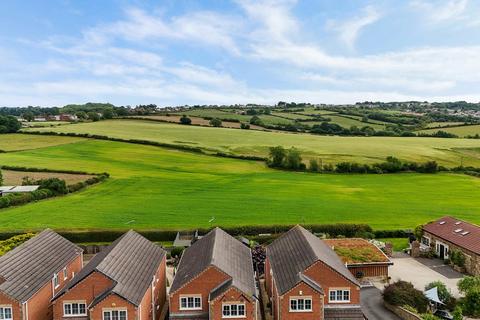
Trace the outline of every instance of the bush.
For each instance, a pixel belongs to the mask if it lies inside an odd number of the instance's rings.
[[[176,257],[180,257],[182,254],[185,248],[183,247],[174,247],[171,251],[171,257],[175,258]]]
[[[465,265],[465,256],[462,251],[453,249],[450,253],[449,256],[451,264],[458,266],[463,268]]]
[[[240,128],[242,129],[246,129],[246,130],[250,129],[250,125],[245,123],[241,123]]]
[[[185,115],[183,115],[180,119],[180,123],[184,125],[191,125],[191,121],[192,122],[190,118]]]
[[[425,286],[425,290],[427,290],[437,287],[438,291],[438,295],[440,300],[444,303],[446,304],[451,298],[452,296],[450,292],[444,283],[440,281],[435,281],[430,283]]]
[[[386,287],[384,291],[383,296],[384,300],[388,303],[395,306],[402,306],[407,305],[415,308],[419,312],[424,314],[427,310],[428,304],[428,300],[424,295],[422,291],[415,289],[411,283],[403,281],[398,281]]]
[[[209,124],[214,127],[220,127],[222,126],[222,122],[221,120],[217,118],[214,118],[209,121]]]
[[[1,256],[7,252],[14,249],[16,247],[35,236],[35,234],[33,233],[25,233],[27,234],[22,234],[13,236],[5,240],[0,241],[0,256]]]
[[[37,184],[39,184],[39,189],[47,189],[51,191],[56,195],[61,195],[66,194],[69,192],[68,191],[65,180],[62,180],[58,178],[50,178],[46,179],[42,179],[37,181]]]

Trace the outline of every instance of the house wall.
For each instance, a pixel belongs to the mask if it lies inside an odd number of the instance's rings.
[[[90,309],[90,319],[99,320],[103,319],[103,310],[112,309],[122,309],[127,310],[127,319],[132,320],[138,319],[137,308],[131,303],[115,294],[110,294],[104,299],[99,303]],[[143,317],[142,320],[146,320]]]
[[[269,297],[272,297],[272,288],[273,286],[272,281],[272,277],[270,263],[268,258],[266,258],[265,263],[265,278],[266,290]]]
[[[205,313],[209,311],[208,298],[211,291],[230,277],[213,266],[210,266],[204,270],[201,274],[192,280],[183,287],[169,295],[169,301],[170,313],[185,313],[189,314],[196,313]],[[190,311],[180,311],[180,296],[185,295],[195,295],[197,294],[201,295],[202,299],[202,310]]]
[[[142,298],[141,307],[139,311],[142,320],[153,320],[158,319],[164,306],[166,299],[166,257],[165,255],[157,270],[156,275],[156,280],[149,288],[145,293],[144,297]],[[154,300],[154,305],[152,310],[152,303]],[[153,287],[153,299],[152,296],[152,285]]]
[[[22,314],[23,316],[21,303],[17,301],[12,299],[1,292],[0,293],[0,306],[3,306],[12,307],[13,318],[16,319],[22,319]]]
[[[279,304],[280,314],[280,318],[278,318],[278,314],[273,315],[275,320],[323,320],[323,304],[324,306],[323,296],[312,288],[303,282],[301,282],[295,287],[280,297]],[[290,297],[312,297],[312,312],[290,312]]]
[[[321,261],[318,261],[305,270],[304,274],[316,282],[321,286],[324,291],[325,295],[325,303],[330,305],[329,296],[329,289],[341,289],[346,288],[350,289],[350,303],[333,303],[333,305],[346,305],[350,304],[359,305],[360,303],[360,287],[348,280],[339,273],[335,271]]]
[[[231,287],[222,295],[218,297],[210,303],[210,320],[218,320],[222,319],[223,304],[225,303],[232,302],[245,303],[245,308],[246,310],[245,317],[229,318],[230,319],[237,319],[256,320],[256,300],[251,301],[244,296],[240,291],[235,288]]]
[[[456,245],[448,241],[434,235],[428,232],[424,231],[424,236],[430,238],[430,246],[436,253],[436,245],[437,241],[441,242],[449,246],[449,253],[453,250],[457,250],[463,252],[465,256],[465,268],[466,272],[472,275],[480,276],[480,256],[470,251]]]
[[[95,271],[88,276],[64,294],[53,302],[53,320],[67,319],[69,317],[63,317],[63,304],[65,301],[69,301],[86,300],[87,307],[93,300],[97,296],[104,292],[111,286],[113,282],[108,278],[102,274]]]
[[[387,278],[388,276],[388,265],[366,265],[364,266],[348,266],[349,271],[356,277],[359,272],[363,273],[363,277],[370,278]]]

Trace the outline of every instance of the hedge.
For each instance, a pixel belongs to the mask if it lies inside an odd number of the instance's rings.
[[[70,170],[54,169],[40,168],[26,167],[18,166],[2,165],[0,168],[6,170],[16,171],[29,172],[42,172],[57,173],[72,174],[93,175],[110,175],[107,173],[91,173],[83,171]]]
[[[214,156],[229,158],[245,160],[262,161],[266,162],[268,159],[264,157],[257,156],[243,155],[238,155],[225,153],[221,152],[217,152]]]

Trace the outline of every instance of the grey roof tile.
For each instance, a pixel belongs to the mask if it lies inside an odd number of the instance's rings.
[[[54,273],[60,272],[65,266],[75,258],[82,253],[82,249],[53,231],[49,229],[43,231],[39,234],[11,251],[0,257],[0,277],[6,280],[0,284],[0,291],[17,301],[24,302],[30,298],[41,288],[47,283],[51,281]]]
[[[232,279],[232,285],[236,287],[244,293],[250,296],[255,296],[255,288],[253,264],[250,249],[221,229],[215,228],[202,238],[194,243],[184,251],[174,280],[170,292],[173,293],[210,266],[214,266],[230,276]]]
[[[302,227],[296,226],[284,234],[267,247],[267,256],[270,262],[279,292],[281,294],[285,293],[299,283],[302,279],[301,274],[310,266],[317,261],[321,261],[349,280],[358,285],[357,281],[349,271],[334,251],[320,239]]]
[[[74,278],[63,291],[57,295],[55,299],[73,287],[94,271],[100,272],[114,281],[114,285],[95,300],[91,305],[94,305],[104,297],[110,293],[114,293],[126,299],[135,305],[139,305],[146,291],[149,287],[156,272],[165,254],[163,249],[132,230],[126,233],[117,239],[103,251],[97,254]]]

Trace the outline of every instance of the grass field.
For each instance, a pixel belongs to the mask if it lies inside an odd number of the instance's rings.
[[[96,140],[83,140],[74,143],[16,152],[0,154],[0,164],[38,167],[54,169],[72,169],[93,172],[109,172],[112,176],[106,182],[74,194],[0,211],[0,230],[20,230],[50,227],[60,229],[90,229],[94,228],[179,229],[211,226],[208,221],[215,216],[214,225],[228,226],[256,224],[334,223],[338,222],[357,223],[367,223],[378,229],[410,228],[448,213],[473,222],[480,223],[480,179],[462,175],[445,174],[431,175],[410,174],[392,175],[328,175],[287,172],[269,169],[263,163],[214,157],[148,146]],[[57,137],[27,136],[34,142],[40,138],[55,141]]]
[[[467,126],[463,126],[446,128],[441,128],[422,130],[418,132],[431,134],[436,132],[440,130],[443,131],[455,134],[461,137],[472,136],[477,135],[475,134],[480,134],[480,125],[471,125]]]
[[[28,172],[20,171],[2,170],[3,181],[3,185],[21,185],[24,177],[27,177],[33,180],[37,180],[51,178],[58,178],[66,181],[67,185],[87,180],[92,177],[92,175],[74,174],[57,173],[49,172]]]
[[[41,148],[51,146],[66,144],[83,140],[82,138],[70,137],[58,137],[55,139],[45,136],[39,136],[32,138],[33,137],[28,135],[10,134],[2,134],[0,141],[0,150],[5,151],[13,151],[30,149]]]
[[[269,147],[279,145],[289,148],[294,146],[300,150],[304,158],[320,158],[324,163],[331,162],[350,161],[370,163],[382,161],[388,156],[395,156],[404,160],[421,162],[422,161],[435,160],[446,166],[458,166],[463,161],[463,165],[471,165],[480,167],[480,140],[467,139],[411,138],[389,137],[353,137],[323,136],[277,132],[264,132],[252,130],[240,130],[234,129],[185,126],[148,121],[132,120],[112,120],[49,128],[27,129],[25,130],[85,133],[96,134],[128,139],[140,139],[193,146],[197,146],[207,150],[229,152],[246,155],[267,156]]]
[[[450,126],[456,126],[461,125],[464,123],[462,122],[431,122],[426,125],[426,128],[438,128]]]

